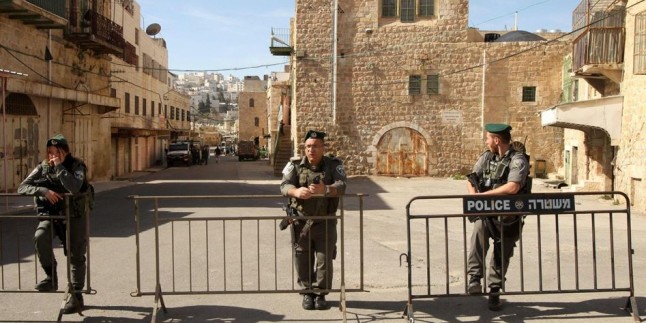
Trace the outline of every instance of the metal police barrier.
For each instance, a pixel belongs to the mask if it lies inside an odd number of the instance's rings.
[[[0,212],[0,293],[39,293],[32,287],[40,281],[39,275],[42,271],[38,258],[34,250],[34,243],[33,239],[38,221],[45,219],[65,221],[65,253],[69,255],[70,241],[70,202],[71,194],[65,194],[65,215],[58,216],[26,215],[24,210],[10,211]],[[65,271],[68,285],[63,289],[59,288],[51,293],[64,293],[64,297],[58,312],[57,322],[61,322],[63,314],[63,308],[69,297],[73,297],[74,292],[93,294],[97,292],[91,288],[90,263],[89,204],[86,198],[86,217],[85,228],[87,236],[86,267],[86,288],[76,292],[71,283],[71,268],[70,257],[66,257]],[[8,199],[25,199],[26,195],[0,193],[0,197],[4,198],[8,206]],[[54,228],[50,231],[51,239],[55,238]],[[60,284],[62,275],[58,275]],[[33,256],[32,260],[28,259]]]
[[[467,255],[470,249],[468,242],[472,229],[467,230],[469,217],[494,217],[523,216],[524,222],[518,220],[522,233],[509,263],[509,268],[502,282],[503,295],[620,292],[630,293],[624,309],[632,312],[633,319],[638,323],[640,319],[634,291],[631,231],[630,199],[622,192],[582,192],[501,196],[463,195],[437,196],[419,196],[410,200],[406,207],[408,252],[400,256],[408,265],[408,302],[403,314],[411,322],[415,322],[413,300],[429,298],[468,296]],[[600,198],[621,197],[624,201],[618,205],[604,205],[604,209],[591,209],[575,202],[590,196],[595,196]],[[483,257],[483,288],[487,286],[487,257]],[[504,234],[505,227],[499,222],[498,230]],[[428,215],[428,208],[442,211]],[[489,254],[493,252],[492,244]]]
[[[340,310],[346,322],[346,293],[364,291],[363,216],[363,200],[366,194],[347,194],[340,197],[338,215],[333,218],[338,221],[337,260],[341,263],[334,273],[340,275],[340,287],[330,289],[302,290],[296,283],[293,252],[290,233],[279,230],[279,223],[287,217],[280,207],[285,204],[286,198],[280,195],[170,196],[131,196],[135,206],[136,246],[136,290],[131,293],[132,297],[155,295],[151,321],[156,323],[156,316],[160,308],[167,313],[162,295],[229,294],[327,292],[340,292]],[[347,217],[344,208],[344,199],[358,197],[358,217]],[[350,265],[357,271],[347,272],[346,254],[358,256],[358,263]],[[345,237],[346,224],[357,225],[358,236]],[[203,216],[190,214],[212,211],[222,216]],[[192,201],[194,207],[178,206],[178,202]],[[332,220],[331,216],[313,216],[306,219],[321,219]],[[248,207],[255,209],[241,216],[241,208]],[[155,287],[145,290],[142,285]],[[142,231],[142,226],[153,229]],[[152,254],[147,250],[155,250]]]

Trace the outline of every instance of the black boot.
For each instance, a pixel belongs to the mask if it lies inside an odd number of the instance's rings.
[[[34,288],[40,292],[49,292],[56,291],[58,287],[58,283],[56,269],[55,265],[51,267],[43,267],[47,277],[40,282]]]
[[[78,313],[82,311],[84,306],[84,302],[83,297],[81,293],[71,293],[64,307],[63,308],[63,313],[65,314]]]

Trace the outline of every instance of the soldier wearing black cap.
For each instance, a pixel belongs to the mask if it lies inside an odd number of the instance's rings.
[[[66,139],[60,134],[54,136],[47,141],[47,159],[40,163],[20,185],[17,192],[26,195],[34,195],[38,214],[44,216],[65,215],[65,204],[64,193],[77,194],[91,190],[91,186],[87,180],[87,168],[83,161],[72,156]],[[69,297],[63,312],[67,314],[81,311],[84,305],[81,291],[84,287],[86,268],[86,259],[87,239],[85,226],[86,208],[86,199],[92,199],[91,194],[86,194],[70,198],[70,239],[69,254],[71,266],[71,283],[75,293]],[[51,239],[52,229],[64,244],[66,228],[63,220],[50,220],[45,218],[39,221],[34,237],[34,242],[36,253],[46,274],[46,278],[36,285],[35,289],[41,292],[57,291],[58,285],[56,266]]]
[[[470,194],[504,195],[529,193],[531,189],[531,182],[528,178],[529,172],[528,156],[522,151],[517,151],[511,144],[511,133],[512,127],[506,124],[488,124],[484,127],[487,132],[486,145],[488,149],[480,157],[473,168],[473,173],[468,175],[477,179],[478,185],[474,185],[470,180],[467,186]],[[493,260],[489,262],[488,275],[487,279],[490,288],[489,299],[489,309],[494,310],[500,310],[500,292],[514,247],[520,236],[522,225],[522,217],[502,217],[503,225],[502,234],[499,229],[500,224],[497,218],[471,218],[474,228],[471,238],[471,246],[468,257],[467,271],[470,276],[468,290],[470,294],[482,294],[482,288],[480,280],[483,276],[483,259],[489,249],[489,238],[493,239],[494,245]]]
[[[297,220],[292,222],[291,228],[294,248],[295,265],[299,284],[303,290],[332,289],[333,271],[332,262],[336,254],[336,220],[306,220],[306,216],[335,216],[339,202],[338,196],[343,195],[346,187],[346,176],[342,163],[339,159],[324,156],[325,147],[324,142],[325,133],[311,130],[305,135],[305,158],[294,158],[284,167],[281,188],[281,194],[290,197],[289,208],[298,215]],[[303,308],[307,310],[317,309],[321,310],[329,308],[325,298],[326,292],[303,292]],[[318,195],[323,197],[314,197]]]

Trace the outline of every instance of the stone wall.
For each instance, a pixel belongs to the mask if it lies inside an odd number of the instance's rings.
[[[630,0],[627,5],[630,9],[630,14],[626,14],[626,41],[624,71],[623,81],[620,88],[624,98],[622,126],[622,139],[617,152],[615,167],[615,189],[627,193],[636,207],[641,210],[646,209],[646,171],[646,161],[644,157],[646,150],[646,131],[644,127],[645,120],[644,115],[646,111],[644,88],[646,88],[646,75],[634,75],[634,64],[633,57],[635,50],[635,15],[644,12],[646,8],[646,3],[638,3],[641,1]]]
[[[301,142],[307,129],[321,129],[328,133],[328,150],[343,159],[349,174],[375,174],[379,139],[389,130],[399,127],[414,129],[427,144],[428,175],[442,176],[467,172],[484,148],[483,122],[508,122],[514,127],[513,136],[521,141],[528,135],[527,144],[532,161],[538,158],[547,160],[548,172],[559,166],[563,144],[561,128],[541,128],[539,111],[559,103],[561,88],[561,62],[569,47],[564,41],[549,44],[529,43],[495,43],[467,42],[467,1],[439,1],[439,17],[405,24],[392,18],[385,20],[379,17],[379,1],[339,1],[343,12],[339,17],[338,69],[336,110],[333,109],[331,84],[332,16],[328,1],[297,0],[294,39],[297,58],[294,64],[295,86],[292,122],[297,126],[292,133],[295,142]],[[421,94],[409,95],[409,75],[419,75],[423,78],[431,74],[439,74],[440,92],[436,95],[427,94],[423,80]],[[537,86],[537,102],[529,104],[521,102],[523,86]],[[484,50],[490,63],[484,73],[481,66]],[[486,81],[483,107],[483,73]]]
[[[267,107],[266,92],[249,92],[245,91],[240,93],[238,98],[239,116],[239,124],[238,139],[239,141],[248,140],[252,140],[257,136],[259,139],[259,147],[267,146],[267,139],[262,137],[268,133],[267,124]],[[249,105],[252,99],[253,101],[253,107]],[[256,125],[256,118],[258,118],[258,125]]]

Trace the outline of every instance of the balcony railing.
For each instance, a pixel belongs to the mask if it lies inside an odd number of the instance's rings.
[[[584,65],[599,64],[610,65],[623,63],[624,50],[625,46],[625,6],[621,5],[624,1],[608,0],[582,0],[573,13],[573,30],[576,36],[573,45],[573,71],[579,71]]]
[[[280,56],[290,56],[293,51],[293,47],[291,45],[290,28],[272,28],[271,33],[270,42],[270,51],[273,55]]]
[[[77,10],[70,11],[70,22],[66,37],[71,41],[76,42],[80,47],[91,49],[100,54],[107,54],[122,55],[125,47],[125,41],[123,37],[123,28],[109,19],[94,10],[88,10],[81,15]]]
[[[0,0],[0,14],[7,14],[8,18],[13,19],[20,20],[26,25],[30,25],[40,29],[63,29],[67,24],[67,16],[66,12],[67,4],[67,0]]]
[[[138,62],[138,56],[136,52],[136,47],[128,42],[125,42],[123,55],[123,59],[126,63],[137,66]]]
[[[66,18],[66,0],[27,0],[27,2],[31,3],[62,18]]]

